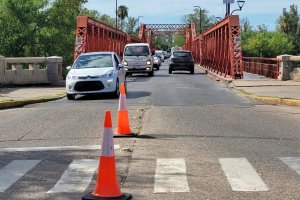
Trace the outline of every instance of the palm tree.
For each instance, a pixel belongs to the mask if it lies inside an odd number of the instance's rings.
[[[121,21],[121,27],[120,25],[121,29],[120,27],[121,31],[122,29],[123,22],[126,17],[128,17],[128,7],[127,7],[123,5],[122,5],[118,7],[118,12],[117,10],[118,17],[119,17]]]

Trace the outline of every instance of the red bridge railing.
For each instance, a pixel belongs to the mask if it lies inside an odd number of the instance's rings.
[[[103,51],[111,51],[116,52],[119,56],[123,50],[124,46],[128,43],[133,42],[141,42],[141,40],[128,34],[116,29],[102,23],[92,18],[85,16],[77,16],[77,26],[75,46],[74,59],[75,59],[82,53],[88,52]]]
[[[276,58],[268,58],[248,57],[243,57],[243,61],[244,69],[245,71],[251,73],[261,75],[275,79],[277,79],[279,74],[279,69],[280,59]]]
[[[225,77],[230,77],[234,79],[239,79],[243,78],[243,71],[242,54],[240,38],[240,33],[239,16],[235,15],[230,15],[209,29],[198,36],[195,35],[193,29],[191,35],[192,35],[191,48],[196,61],[200,63],[204,67],[216,73]]]

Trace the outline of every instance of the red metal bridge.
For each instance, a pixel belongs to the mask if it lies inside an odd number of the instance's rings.
[[[92,18],[85,16],[79,16],[77,19],[77,25],[76,40],[74,58],[84,52],[103,51],[113,51],[120,55],[124,47],[127,43],[138,42],[145,42],[150,44],[153,51],[155,48],[152,42],[153,37],[165,35],[181,35],[185,37],[185,45],[182,47],[187,50],[191,50],[197,63],[211,71],[221,76],[236,79],[242,79],[244,70],[252,73],[256,73],[274,78],[278,77],[278,61],[273,59],[269,60],[255,58],[243,58],[241,46],[239,15],[228,15],[228,16],[200,35],[196,35],[195,23],[189,24],[141,24],[138,38],[104,24]],[[255,66],[260,66],[259,69]]]

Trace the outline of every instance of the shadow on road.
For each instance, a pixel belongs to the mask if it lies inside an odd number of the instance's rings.
[[[134,99],[143,97],[150,96],[151,94],[151,92],[141,91],[128,91],[126,95],[127,99]]]

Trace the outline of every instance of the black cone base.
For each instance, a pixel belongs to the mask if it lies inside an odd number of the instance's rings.
[[[132,199],[132,195],[131,194],[123,193],[123,195],[119,197],[99,197],[95,196],[91,193],[89,193],[85,195],[82,198],[82,200],[130,200]]]
[[[115,138],[122,137],[137,137],[138,135],[134,133],[130,133],[132,134],[113,134],[114,139]]]

